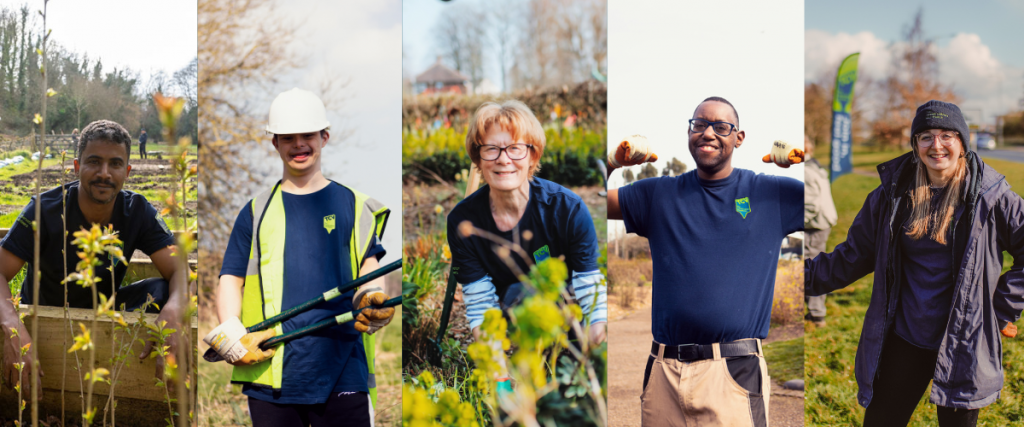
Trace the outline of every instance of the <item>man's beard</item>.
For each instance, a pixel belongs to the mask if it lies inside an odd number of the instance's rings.
[[[703,153],[696,147],[691,147],[691,155],[694,159],[699,170],[709,175],[713,174],[725,168],[730,162],[732,152],[731,148],[727,153],[726,147],[723,146],[713,153]]]
[[[90,183],[86,192],[89,198],[94,202],[100,204],[107,204],[111,203],[115,200],[118,193],[116,186],[111,181],[95,180]],[[109,197],[105,199],[98,197],[95,193],[98,189],[95,184],[100,184],[107,185],[111,193]]]

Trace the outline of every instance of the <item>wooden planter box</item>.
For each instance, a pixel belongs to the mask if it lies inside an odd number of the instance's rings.
[[[88,383],[83,380],[89,356],[89,351],[77,351],[78,364],[74,354],[66,353],[74,341],[75,332],[80,332],[79,322],[91,328],[93,310],[69,308],[70,325],[64,317],[64,309],[60,307],[39,307],[39,333],[33,340],[44,376],[41,380],[43,391],[40,401],[40,420],[45,421],[48,416],[61,417],[61,391],[63,382],[63,400],[65,417],[69,420],[80,420],[84,398],[79,392],[87,389]],[[138,360],[144,346],[137,338],[148,339],[147,329],[141,328],[132,346],[128,361],[118,374],[114,392],[117,425],[130,426],[163,426],[169,414],[164,388],[156,386],[155,373],[156,359]],[[112,343],[119,345],[132,339],[125,331],[112,331],[113,321],[102,316],[97,322],[97,328],[90,331],[96,354],[96,366],[111,370]],[[17,419],[17,394],[5,385],[0,391],[0,418]],[[98,407],[94,425],[100,425],[111,386],[103,382],[95,382],[93,394],[93,406]],[[198,340],[197,320],[193,317],[190,334],[193,354]],[[27,403],[23,419],[27,424],[30,420],[30,399],[27,395],[22,397]],[[125,320],[133,328],[140,314],[126,313]],[[149,324],[155,323],[157,314],[143,314]],[[25,318],[26,328],[31,332],[32,326],[31,315]],[[0,344],[9,338],[9,330],[0,335]],[[21,305],[22,312],[29,312],[32,307]],[[171,389],[171,397],[176,398],[176,391]],[[112,420],[108,413],[107,424]],[[79,372],[78,363],[84,367]]]

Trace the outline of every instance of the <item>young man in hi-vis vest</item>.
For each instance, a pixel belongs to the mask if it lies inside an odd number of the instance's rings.
[[[364,310],[354,322],[334,326],[265,351],[258,348],[261,342],[352,310],[382,303],[389,298],[382,290],[383,278],[325,302],[264,331],[246,333],[246,328],[377,269],[385,252],[380,242],[390,211],[376,200],[325,178],[321,171],[321,151],[329,139],[328,122],[323,102],[309,90],[293,89],[278,95],[272,104],[267,128],[284,165],[283,179],[245,205],[237,217],[225,255],[216,297],[220,331],[227,339],[214,341],[213,348],[235,366],[231,382],[243,384],[254,426],[372,426],[376,391],[374,376],[374,332],[392,320],[394,308]]]

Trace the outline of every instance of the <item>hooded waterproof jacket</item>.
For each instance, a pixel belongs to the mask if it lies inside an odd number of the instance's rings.
[[[930,399],[935,405],[973,410],[989,405],[999,397],[1003,382],[1001,339],[1000,331],[1007,323],[1018,320],[1024,304],[1024,201],[1012,191],[1004,176],[982,162],[973,151],[967,154],[968,174],[964,202],[953,218],[951,249],[954,261],[956,278],[951,310],[938,353]],[[870,193],[848,232],[847,240],[837,246],[833,252],[825,253],[805,262],[805,291],[808,296],[819,295],[844,287],[873,272],[874,276],[873,288],[856,355],[855,372],[859,387],[858,400],[864,408],[870,404],[880,359],[888,332],[893,328],[901,287],[899,233],[909,214],[908,192],[916,169],[916,161],[912,152],[877,166],[882,184]],[[1014,259],[1014,266],[1002,275],[1003,251],[1008,251]]]

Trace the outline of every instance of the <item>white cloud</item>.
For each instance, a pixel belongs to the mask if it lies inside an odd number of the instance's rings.
[[[953,85],[956,93],[961,97],[965,108],[980,108],[989,120],[995,114],[1002,114],[1013,108],[1019,98],[1023,71],[1008,66],[992,55],[990,48],[984,44],[977,34],[959,33],[949,43],[936,49],[936,55],[939,61],[940,79],[945,83]]]
[[[986,121],[991,121],[995,115],[1005,113],[1015,108],[1020,97],[1020,88],[1024,82],[1024,70],[1008,66],[993,55],[992,51],[977,34],[959,33],[943,45],[936,46],[932,49],[939,63],[939,79],[943,84],[952,85],[957,95],[961,97],[961,109],[982,110]],[[831,33],[820,30],[810,29],[805,32],[805,81],[814,81],[834,70],[845,56],[854,52],[861,52],[859,63],[860,76],[880,78],[886,75],[891,64],[890,43],[880,39],[871,32],[865,31],[854,34],[842,33]]]
[[[888,43],[876,37],[872,32],[864,31],[855,34],[841,33],[834,34],[819,30],[811,29],[805,31],[805,80],[811,81],[829,73],[834,74],[840,63],[845,57],[853,53],[860,52],[858,63],[859,75],[875,77],[882,76],[888,68],[891,58],[888,49]]]

